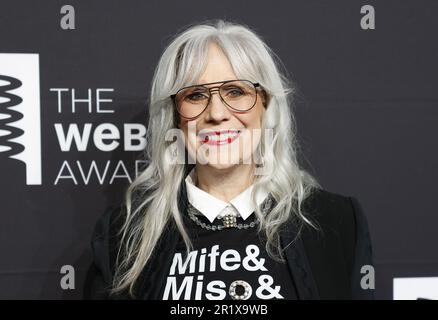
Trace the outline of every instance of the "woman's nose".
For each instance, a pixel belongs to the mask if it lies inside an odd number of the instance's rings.
[[[209,103],[207,107],[206,114],[207,117],[216,120],[221,120],[229,116],[229,112],[228,108],[224,102],[221,98],[218,91],[214,91],[212,92],[211,93],[211,97]]]

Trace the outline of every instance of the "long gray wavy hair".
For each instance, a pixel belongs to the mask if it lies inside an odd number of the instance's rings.
[[[168,153],[169,142],[165,141],[166,132],[177,127],[178,120],[174,105],[169,96],[181,88],[195,83],[202,74],[207,62],[208,47],[212,43],[218,44],[229,60],[237,77],[259,83],[269,96],[269,101],[262,122],[262,129],[272,128],[273,138],[269,144],[264,143],[264,135],[261,136],[259,154],[268,174],[256,176],[251,197],[254,204],[257,195],[262,188],[266,188],[275,200],[275,205],[267,215],[263,215],[260,208],[256,206],[255,213],[259,219],[258,232],[264,232],[266,239],[266,250],[273,259],[284,262],[279,236],[279,229],[289,218],[294,218],[306,225],[313,225],[302,209],[302,203],[319,184],[309,173],[300,168],[297,158],[298,144],[296,140],[295,121],[292,110],[295,88],[286,76],[280,72],[282,64],[275,54],[255,32],[245,25],[219,20],[213,20],[190,26],[175,36],[164,51],[155,70],[150,96],[149,113],[144,157],[148,164],[126,190],[125,199],[126,218],[119,234],[121,241],[116,261],[111,294],[115,294],[128,289],[130,294],[134,293],[134,284],[147,263],[167,223],[173,219],[186,245],[187,252],[194,249],[182,222],[182,213],[178,206],[178,196],[187,172],[185,165],[172,163]]]

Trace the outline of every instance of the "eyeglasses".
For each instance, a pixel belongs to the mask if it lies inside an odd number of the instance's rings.
[[[178,113],[183,117],[189,119],[194,119],[204,112],[210,102],[213,92],[218,92],[221,99],[229,108],[236,112],[246,112],[253,108],[257,101],[257,87],[261,87],[259,83],[254,83],[248,80],[236,79],[238,80],[233,80],[213,82],[200,85],[194,85],[182,88],[172,95],[170,97],[173,101]],[[223,83],[220,85],[209,88],[205,85]]]

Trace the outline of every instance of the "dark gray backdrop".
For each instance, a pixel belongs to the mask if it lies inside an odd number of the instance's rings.
[[[92,144],[86,151],[61,151],[54,124],[111,123],[122,129],[124,123],[146,123],[146,101],[154,68],[169,37],[188,24],[211,18],[222,18],[247,24],[262,36],[283,61],[301,93],[296,106],[298,129],[306,166],[329,191],[356,196],[360,201],[368,217],[374,246],[377,279],[376,290],[378,298],[392,299],[392,278],[402,276],[438,276],[436,188],[437,171],[437,58],[438,2],[432,1],[170,1],[2,1],[0,5],[0,53],[39,53],[41,119],[42,185],[26,185],[23,163],[0,154],[0,189],[1,195],[0,220],[0,298],[39,298],[70,299],[81,298],[84,274],[91,260],[89,245],[93,224],[107,206],[120,202],[128,180],[117,179],[112,183],[92,178],[88,184],[65,179],[54,184],[64,160],[74,167],[77,160],[87,167],[94,160],[102,171],[109,159],[113,171],[117,160],[123,160],[131,171],[139,152],[125,151],[122,147],[110,152],[101,151]],[[83,99],[89,88],[113,88],[114,92],[103,95],[112,99],[113,114],[88,113],[83,102],[76,112],[57,112],[57,97],[49,88],[74,88]],[[371,3],[376,10],[376,30],[360,30],[360,6]],[[76,290],[65,291],[59,287],[61,265],[73,265],[76,270]],[[63,30],[59,27],[60,9],[63,4],[73,5],[76,13],[76,30]],[[69,107],[69,97],[62,100]],[[81,176],[77,167],[74,175]]]

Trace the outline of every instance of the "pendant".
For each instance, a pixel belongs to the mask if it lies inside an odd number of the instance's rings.
[[[237,221],[236,216],[231,214],[228,214],[223,217],[223,224],[225,228],[236,227],[237,227]]]

